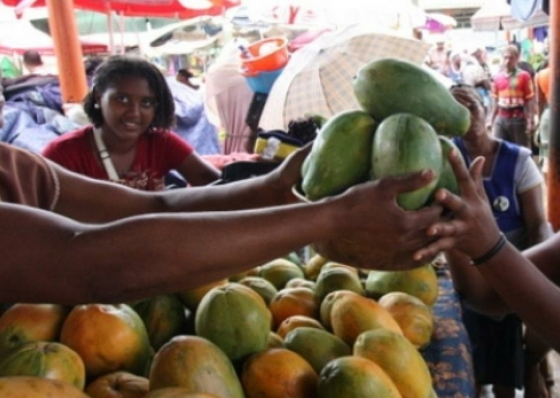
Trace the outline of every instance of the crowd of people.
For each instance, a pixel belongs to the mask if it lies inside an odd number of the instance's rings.
[[[460,196],[440,189],[433,204],[417,211],[405,211],[396,204],[396,195],[421,187],[435,177],[430,170],[406,176],[363,183],[335,197],[311,203],[301,203],[291,190],[300,180],[300,168],[309,151],[309,145],[297,151],[266,175],[224,185],[213,185],[221,173],[198,155],[191,145],[173,134],[174,105],[167,81],[158,67],[137,56],[112,56],[96,67],[83,106],[89,124],[50,142],[40,155],[0,142],[0,217],[8,227],[0,229],[0,244],[9,260],[0,263],[0,303],[24,302],[73,304],[93,302],[122,302],[196,287],[240,272],[317,241],[351,239],[366,247],[384,247],[384,256],[376,259],[376,268],[403,269],[423,264],[444,252],[456,290],[462,298],[464,320],[472,344],[477,386],[493,385],[496,398],[514,397],[515,389],[524,388],[526,398],[548,398],[546,359],[547,350],[560,348],[560,312],[555,304],[560,294],[560,271],[556,265],[560,242],[547,221],[543,198],[543,171],[533,159],[531,146],[537,123],[549,113],[550,74],[540,71],[533,76],[519,67],[519,49],[513,44],[502,50],[503,70],[492,76],[484,62],[484,51],[478,47],[469,54],[450,53],[440,42],[428,54],[429,65],[455,81],[450,93],[471,112],[471,125],[464,137],[455,140],[458,149],[449,158],[460,185]],[[178,171],[190,186],[185,189],[166,189],[165,176],[172,170]],[[179,71],[175,79],[191,88],[192,73]],[[0,94],[0,128],[4,101]],[[403,253],[415,253],[403,260]]]

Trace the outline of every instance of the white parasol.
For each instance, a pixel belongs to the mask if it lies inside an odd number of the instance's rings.
[[[359,68],[369,62],[380,58],[389,57],[401,58],[419,64],[425,59],[429,44],[389,30],[383,31],[375,31],[361,25],[354,25],[337,31],[325,33],[313,42],[294,53],[283,72],[276,81],[269,95],[260,120],[260,126],[266,130],[277,129],[286,129],[289,121],[308,114],[318,114],[328,118],[341,111],[360,108],[352,90],[352,80]]]

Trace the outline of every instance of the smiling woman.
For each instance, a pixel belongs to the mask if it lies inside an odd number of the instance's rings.
[[[161,190],[165,188],[165,175],[172,170],[177,170],[190,185],[204,185],[218,179],[219,171],[201,158],[188,143],[183,140],[170,129],[174,122],[174,105],[172,96],[164,77],[155,65],[141,58],[125,56],[113,56],[100,65],[94,75],[92,89],[85,98],[84,109],[92,124],[75,132],[68,133],[53,141],[43,150],[43,155],[71,170],[98,179],[109,180],[143,190]]]

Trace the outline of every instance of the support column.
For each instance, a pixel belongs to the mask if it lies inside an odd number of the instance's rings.
[[[560,2],[556,1],[550,1],[550,31],[549,40],[550,46],[549,51],[551,74],[551,80],[550,85],[551,89],[550,112],[550,119],[549,162],[547,202],[548,206],[548,217],[555,231],[560,230],[560,200],[558,199],[560,194],[560,41]]]
[[[48,9],[50,31],[54,41],[62,98],[63,103],[81,103],[87,93],[88,89],[86,79],[81,44],[79,40],[79,35],[74,13],[74,4],[73,0],[47,0],[46,2]]]

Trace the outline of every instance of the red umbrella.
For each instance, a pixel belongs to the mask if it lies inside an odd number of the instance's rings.
[[[224,9],[240,5],[240,0],[205,0],[203,5],[199,6],[194,4],[201,1],[185,0],[74,0],[75,8],[107,13],[112,11],[125,16],[140,16],[163,17],[186,19],[206,15],[221,15]],[[28,6],[46,6],[46,0],[1,0],[6,6],[21,7],[20,12]]]

